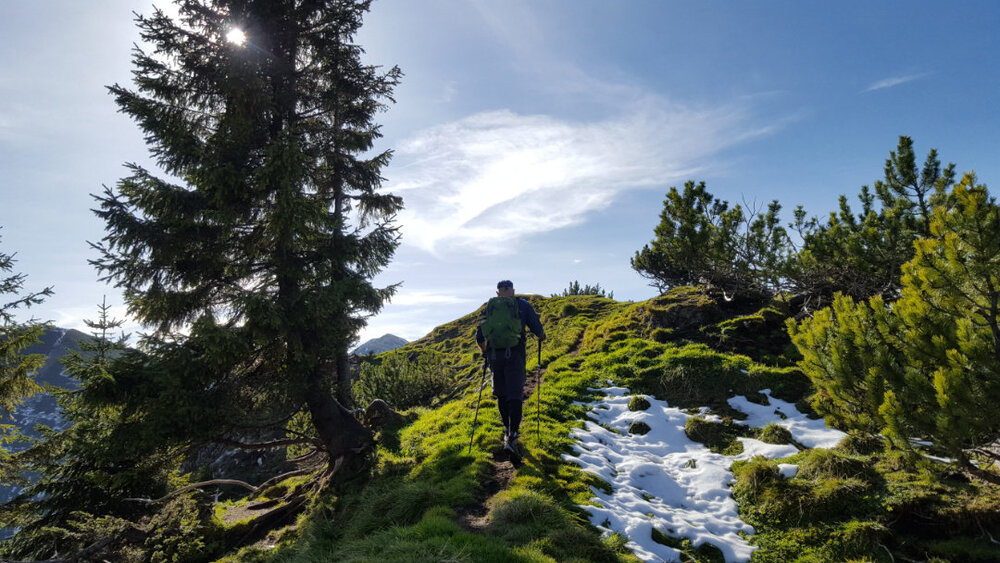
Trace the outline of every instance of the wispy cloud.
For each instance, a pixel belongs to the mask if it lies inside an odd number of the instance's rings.
[[[465,297],[449,293],[437,293],[429,291],[401,291],[391,298],[392,305],[401,306],[408,306],[454,304],[466,304],[476,302],[476,300],[469,297]]]
[[[890,88],[913,81],[926,77],[928,73],[922,73],[903,76],[898,76],[886,78],[878,81],[872,84],[863,91],[868,92]]]
[[[770,127],[753,127],[746,107],[693,108],[675,105],[659,97],[650,96],[633,103],[615,118],[590,122],[567,121],[544,115],[521,115],[508,110],[480,113],[464,119],[422,131],[399,145],[387,188],[403,196],[407,207],[399,216],[404,243],[439,255],[455,251],[480,255],[497,255],[515,251],[520,238],[583,222],[589,212],[605,207],[622,191],[660,186],[687,179],[705,170],[707,159],[731,144],[769,132]]]

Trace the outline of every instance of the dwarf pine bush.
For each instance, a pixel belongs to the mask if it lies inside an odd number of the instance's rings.
[[[433,354],[421,354],[412,360],[402,353],[391,353],[384,356],[380,363],[367,362],[362,364],[357,379],[353,382],[352,390],[356,404],[365,406],[375,399],[382,399],[395,409],[403,410],[417,406],[430,406],[436,398],[446,395],[455,388],[455,381],[450,366]]]

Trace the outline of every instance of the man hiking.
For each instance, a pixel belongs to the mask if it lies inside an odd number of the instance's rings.
[[[513,283],[509,280],[502,280],[497,285],[496,297],[489,300],[481,317],[476,333],[476,341],[485,356],[493,375],[492,385],[504,430],[503,439],[504,449],[516,456],[520,455],[518,447],[519,429],[522,418],[522,397],[526,376],[526,326],[541,341],[545,339],[545,334],[537,314],[526,300],[515,297]]]

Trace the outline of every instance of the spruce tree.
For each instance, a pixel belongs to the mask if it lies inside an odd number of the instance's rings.
[[[15,318],[16,310],[39,304],[52,293],[51,288],[45,288],[36,292],[24,292],[24,284],[26,275],[14,272],[15,255],[0,252],[0,415],[5,417],[25,399],[41,390],[34,380],[32,375],[44,364],[44,357],[40,354],[23,354],[24,349],[38,341],[46,326],[35,319],[19,321]]]
[[[113,363],[127,355],[140,353],[125,347],[125,335],[116,337],[111,333],[123,324],[109,317],[107,304],[99,306],[99,321],[85,321],[93,330],[93,339],[78,341],[79,348],[62,359],[67,374],[80,383],[80,389],[59,391],[57,395],[61,414],[67,426],[62,431],[41,427],[41,438],[29,441],[28,447],[11,456],[12,465],[18,469],[19,476],[31,475],[32,479],[19,479],[18,483],[24,487],[14,499],[0,507],[0,526],[19,529],[17,534],[3,545],[3,554],[19,558],[45,559],[57,553],[75,553],[103,538],[111,538],[122,530],[107,527],[121,528],[125,523],[121,517],[138,519],[146,513],[146,506],[126,501],[125,497],[160,497],[168,490],[166,480],[174,452],[167,451],[138,455],[114,441],[113,429],[127,425],[130,413],[117,406],[94,401],[89,398],[91,388],[105,386],[114,376]]]
[[[133,54],[135,88],[109,87],[121,110],[138,122],[163,175],[129,163],[130,174],[98,198],[97,215],[106,222],[106,237],[95,246],[101,255],[94,263],[104,277],[122,289],[129,312],[149,330],[139,345],[143,353],[115,363],[109,378],[87,389],[87,399],[111,405],[127,414],[110,434],[125,450],[176,451],[211,442],[245,448],[282,446],[287,440],[248,445],[241,436],[266,434],[266,428],[281,430],[295,412],[306,410],[318,436],[299,438],[328,455],[331,464],[368,450],[373,436],[349,411],[350,385],[347,352],[368,315],[377,312],[394,288],[375,288],[370,279],[389,262],[399,239],[393,220],[402,200],[379,190],[391,152],[371,152],[380,134],[375,115],[386,108],[401,71],[363,64],[361,47],[352,43],[370,1],[299,1],[179,0],[179,22],[160,11],[135,18],[150,52],[137,48]]]

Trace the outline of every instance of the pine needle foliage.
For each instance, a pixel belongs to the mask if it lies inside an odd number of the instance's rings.
[[[631,260],[631,266],[662,293],[670,288],[687,285],[699,285],[720,290],[730,295],[759,296],[774,291],[789,247],[786,230],[780,225],[779,214],[781,208],[776,200],[769,204],[766,212],[747,214],[742,207],[714,197],[703,182],[688,181],[681,191],[672,186],[666,196],[659,223],[654,231],[656,238],[637,252]]]
[[[41,390],[32,377],[35,371],[43,365],[44,357],[38,354],[23,354],[24,349],[37,342],[45,329],[45,325],[34,319],[19,322],[15,317],[17,310],[27,308],[39,304],[48,296],[52,294],[51,288],[45,288],[36,292],[24,292],[26,275],[14,272],[15,255],[0,252],[0,414],[5,417],[25,399]]]
[[[682,190],[672,186],[666,196],[654,239],[632,256],[631,267],[662,293],[668,289],[690,284],[722,292],[729,297],[754,298],[795,295],[799,309],[816,310],[828,304],[836,291],[860,300],[879,294],[891,300],[899,297],[901,265],[913,257],[913,241],[928,235],[932,209],[943,202],[955,178],[953,163],[942,168],[936,150],[931,149],[922,167],[917,164],[911,138],[901,135],[896,149],[885,162],[883,179],[874,182],[874,189],[864,185],[857,196],[862,208],[856,213],[844,195],[840,196],[838,209],[824,221],[810,215],[800,206],[793,211],[793,222],[783,226],[777,199],[762,209],[754,210],[714,197],[703,182],[687,181]]]
[[[593,285],[587,284],[581,285],[576,279],[568,284],[567,288],[560,294],[551,294],[552,297],[562,296],[564,297],[578,295],[592,295],[614,299],[614,291],[608,292],[597,283]]]
[[[901,298],[888,305],[880,296],[858,303],[845,296],[837,297],[832,306],[799,325],[789,322],[789,332],[804,358],[800,365],[817,388],[816,409],[864,432],[886,431],[899,447],[910,448],[912,439],[929,439],[962,464],[969,467],[969,449],[988,454],[988,446],[1000,438],[1000,423],[989,413],[1000,397],[1000,277],[1000,208],[970,173],[947,195],[947,204],[937,205],[929,215],[929,236],[915,241],[915,256],[903,266]]]
[[[380,355],[378,362],[366,361],[361,364],[358,374],[353,384],[354,400],[360,405],[369,405],[374,399],[382,399],[396,410],[403,410],[419,406],[431,406],[436,399],[447,395],[455,389],[454,369],[443,361],[440,354],[426,353],[412,356],[403,352],[391,352]]]
[[[947,192],[955,180],[954,164],[949,164],[943,170],[935,149],[930,150],[922,167],[918,167],[911,138],[901,135],[896,149],[885,162],[884,179],[874,182],[874,194],[870,186],[863,186],[858,197],[862,209],[856,214],[849,204],[846,196],[840,196],[838,211],[830,213],[824,224],[815,218],[807,220],[805,211],[800,207],[796,209],[793,227],[802,239],[801,248],[789,264],[790,291],[809,294],[817,306],[838,292],[860,300],[879,294],[889,301],[900,296],[900,267],[914,256],[913,242],[918,238],[928,236],[931,210],[945,201]]]

